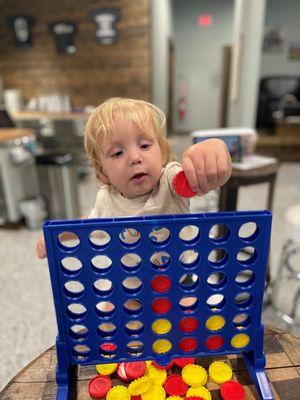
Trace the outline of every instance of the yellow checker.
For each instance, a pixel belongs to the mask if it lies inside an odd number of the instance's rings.
[[[214,382],[218,384],[222,384],[232,379],[232,370],[230,366],[224,362],[218,361],[216,361],[211,364],[209,368],[209,374],[211,378]]]
[[[128,389],[130,394],[133,395],[140,395],[147,392],[150,389],[152,382],[148,377],[143,376],[143,377],[136,379],[129,384]]]
[[[130,400],[131,398],[130,394],[128,390],[125,386],[115,386],[110,389],[106,396],[106,400]]]
[[[186,394],[186,397],[191,397],[193,396],[202,398],[204,400],[211,400],[211,395],[209,391],[206,387],[202,386],[198,386],[200,387],[193,387],[189,388]]]
[[[198,365],[192,364],[187,364],[182,370],[182,377],[185,383],[189,385],[194,387],[197,386],[204,386],[207,382],[207,374],[206,370],[202,367]]]
[[[152,360],[148,360],[144,361],[146,362],[146,368],[148,369],[152,364]]]
[[[237,348],[242,348],[247,346],[248,345],[250,341],[250,337],[246,334],[242,333],[244,334],[238,334],[233,337],[231,341],[231,343],[232,347]]]
[[[142,400],[165,400],[166,396],[166,393],[163,387],[155,384],[155,385],[152,386],[150,390],[143,394],[142,395]]]
[[[109,364],[97,364],[96,367],[97,372],[101,375],[110,375],[114,373],[118,365],[117,363],[111,363]]]
[[[158,340],[154,342],[152,347],[154,352],[161,354],[166,353],[171,350],[172,346],[171,342],[169,340],[163,339],[158,339]]]
[[[145,375],[146,376],[153,380],[157,385],[163,385],[167,377],[167,373],[166,370],[161,369],[157,368],[153,365],[149,367],[146,372]]]
[[[153,332],[159,335],[167,334],[171,329],[172,327],[172,325],[170,321],[166,319],[159,319],[154,322],[153,321],[152,328],[151,326]]]
[[[215,315],[217,316],[213,316],[207,319],[206,324],[206,328],[211,331],[215,331],[219,330],[224,327],[226,321],[225,321],[224,317],[223,317],[219,315]]]

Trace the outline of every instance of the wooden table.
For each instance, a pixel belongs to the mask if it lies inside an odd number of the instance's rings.
[[[30,128],[0,128],[0,143],[2,142],[14,140],[20,138],[27,136],[30,136],[34,134],[34,130]]]
[[[265,328],[265,343],[264,347],[267,361],[266,370],[275,399],[288,400],[300,400],[300,339],[286,332],[271,328]],[[54,346],[41,355],[25,368],[14,378],[8,384],[0,394],[0,400],[55,400],[57,387],[55,381],[56,354]],[[246,393],[246,399],[249,400],[259,399],[255,387],[254,387],[242,358],[234,355],[226,357],[226,361],[231,364],[236,379],[244,386]],[[77,383],[77,398],[74,394],[74,399],[83,400],[90,399],[87,390],[89,380],[96,375],[94,366],[88,366],[79,368]],[[213,400],[219,400],[219,386],[209,380],[208,388],[211,392]],[[207,357],[200,360],[201,365],[206,368],[218,357]],[[119,383],[116,379],[114,384]]]

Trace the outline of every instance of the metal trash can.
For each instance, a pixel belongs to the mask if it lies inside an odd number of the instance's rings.
[[[51,152],[48,151],[36,156],[36,161],[39,184],[41,193],[46,203],[48,218],[53,219],[74,219],[80,217],[80,213],[78,189],[77,167],[74,161],[74,157],[71,153]]]

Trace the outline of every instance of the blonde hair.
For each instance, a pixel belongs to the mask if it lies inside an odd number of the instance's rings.
[[[170,143],[166,137],[166,119],[164,113],[156,106],[146,101],[127,98],[114,97],[107,100],[97,107],[88,119],[85,129],[84,142],[86,151],[92,165],[96,172],[96,176],[99,178],[98,172],[100,168],[99,152],[103,151],[103,145],[108,140],[115,126],[114,120],[116,115],[125,117],[132,123],[138,127],[145,134],[149,133],[149,124],[151,124],[156,135],[161,149],[164,166],[172,159]]]

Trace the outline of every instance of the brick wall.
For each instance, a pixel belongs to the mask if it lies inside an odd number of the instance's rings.
[[[150,100],[150,0],[108,0],[104,1],[82,0],[9,0],[0,0],[0,75],[6,88],[14,88],[21,89],[26,100],[38,95],[49,94],[56,91],[69,95],[73,106],[77,107],[89,104],[97,105],[107,97],[116,96],[126,96]],[[115,7],[119,9],[120,19],[116,25],[118,33],[118,43],[106,46],[98,44],[95,37],[96,25],[89,17],[89,12],[103,7]],[[77,52],[72,55],[65,55],[57,54],[54,42],[54,37],[48,32],[48,23],[63,19],[76,21],[78,31],[75,37]],[[12,34],[7,25],[7,17],[15,14],[29,14],[36,18],[36,23],[33,27],[33,46],[28,48],[17,48],[13,43]]]

